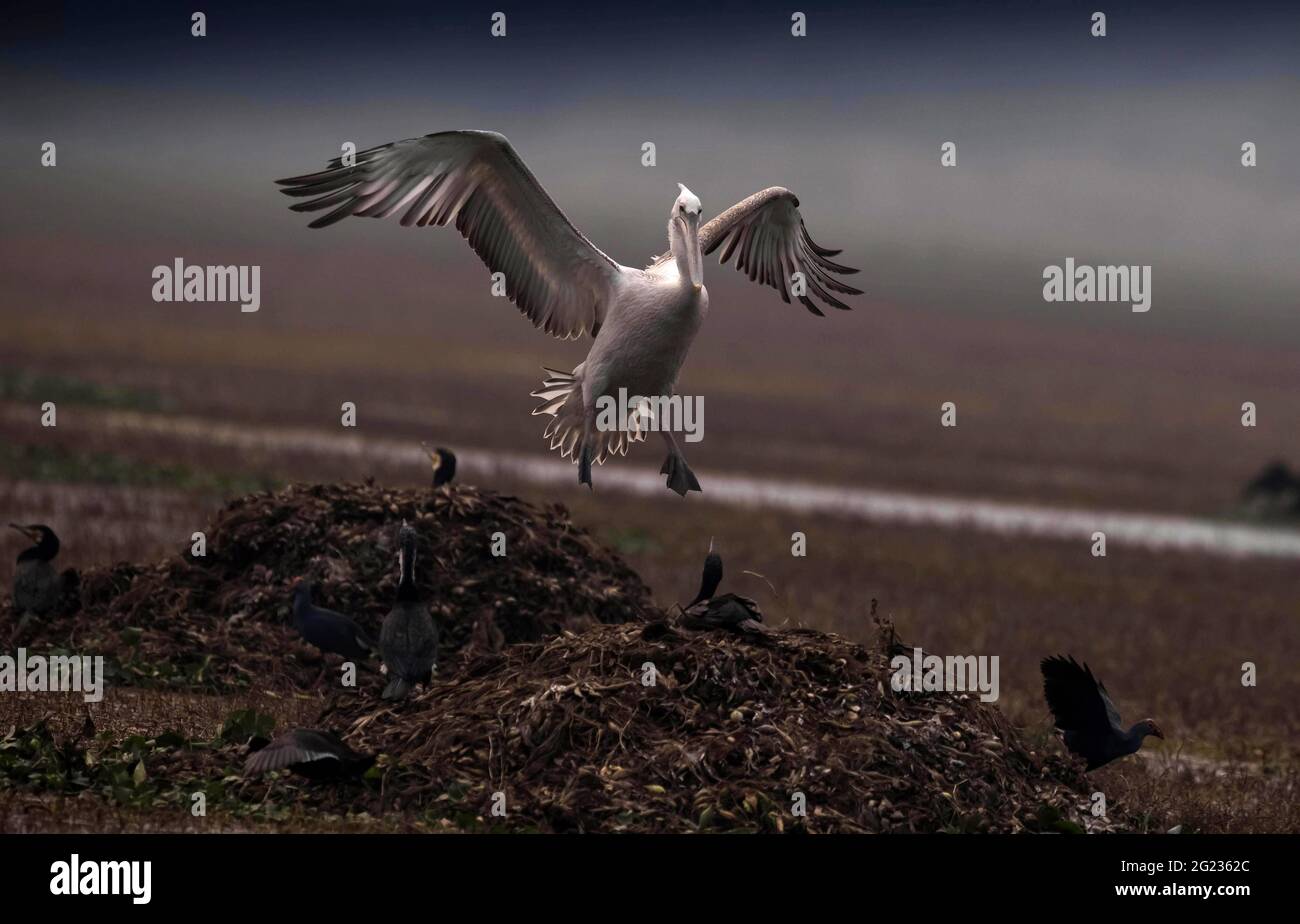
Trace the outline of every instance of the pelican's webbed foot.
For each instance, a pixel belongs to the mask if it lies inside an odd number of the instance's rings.
[[[703,492],[700,484],[684,458],[676,453],[669,453],[659,473],[667,475],[667,487],[684,497],[690,491]]]

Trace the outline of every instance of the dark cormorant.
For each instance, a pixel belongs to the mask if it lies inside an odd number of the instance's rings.
[[[322,654],[333,653],[355,662],[363,662],[377,652],[378,648],[375,642],[353,619],[340,613],[313,605],[311,599],[313,586],[310,580],[301,580],[293,589],[292,607],[294,624],[303,639],[320,650]]]
[[[1067,748],[1087,761],[1087,770],[1091,771],[1115,759],[1138,751],[1147,735],[1165,738],[1153,719],[1142,720],[1125,732],[1120,717],[1105,688],[1093,675],[1087,665],[1080,666],[1072,657],[1052,656],[1041,661],[1045,697]]]
[[[451,483],[456,473],[456,457],[451,450],[441,447],[430,450],[427,444],[422,443],[422,448],[429,457],[432,464],[433,477],[432,486],[437,487]]]
[[[685,608],[689,608],[702,601],[708,600],[715,594],[723,576],[723,564],[720,555],[714,551],[714,543],[711,537],[709,549],[704,564],[700,589],[697,595]]]
[[[305,729],[295,729],[277,737],[265,747],[249,756],[245,762],[244,775],[250,776],[287,768],[312,780],[331,780],[360,776],[374,764],[375,756],[355,753],[333,732]]]
[[[11,527],[22,533],[35,544],[18,554],[14,577],[13,602],[15,611],[24,621],[34,616],[39,617],[47,615],[56,609],[66,583],[66,578],[57,572],[52,563],[60,548],[59,539],[48,526],[37,524],[25,526],[11,523]]]
[[[700,591],[695,600],[683,610],[683,625],[693,629],[723,628],[742,633],[763,633],[767,631],[762,625],[762,613],[755,600],[736,594],[725,594],[718,597],[714,596],[722,578],[723,567],[720,555],[714,551],[712,540],[705,560]]]
[[[1293,516],[1300,515],[1300,480],[1282,461],[1275,461],[1269,465],[1245,486],[1242,493],[1243,500],[1260,512],[1265,514]]]
[[[1273,497],[1294,492],[1300,487],[1300,483],[1284,462],[1279,460],[1271,463],[1246,485],[1243,494],[1247,500],[1260,495]]]
[[[400,580],[395,604],[383,622],[380,639],[381,654],[388,671],[389,681],[382,694],[383,699],[403,699],[414,684],[429,681],[437,658],[438,630],[424,603],[420,600],[414,577],[414,569],[417,552],[415,531],[403,523],[398,535]]]

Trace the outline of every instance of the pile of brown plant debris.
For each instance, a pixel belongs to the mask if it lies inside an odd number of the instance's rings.
[[[998,709],[965,694],[895,692],[889,687],[892,629],[884,622],[870,648],[810,630],[781,628],[741,636],[722,629],[691,629],[652,607],[648,588],[622,561],[572,524],[561,507],[538,509],[514,498],[459,485],[411,492],[365,484],[293,486],[233,501],[208,526],[206,556],[183,553],[157,565],[91,569],[81,576],[81,610],[43,622],[25,645],[109,655],[127,682],[202,686],[223,692],[252,685],[277,690],[311,683],[322,665],[297,638],[288,618],[290,586],[299,575],[315,576],[318,603],[350,614],[375,632],[395,595],[395,530],[404,519],[419,532],[417,582],[443,628],[444,655],[436,680],[401,703],[380,701],[377,675],[367,674],[356,691],[331,695],[315,724],[378,758],[363,780],[314,785],[282,772],[233,784],[251,741],[272,735],[273,718],[252,713],[212,742],[196,744],[160,729],[152,742],[139,735],[119,747],[114,774],[95,781],[102,791],[169,798],[201,789],[236,813],[250,807],[374,819],[418,830],[594,831],[598,832],[791,831],[823,832],[1128,830],[1138,826],[1116,806],[1100,820],[1088,814],[1090,786],[1064,755],[1032,752]],[[68,762],[40,728],[24,733],[30,755],[12,766],[29,786],[31,761]],[[492,555],[493,534],[505,535],[506,556]]]
[[[893,692],[886,646],[868,649],[832,635],[801,629],[778,629],[763,635],[738,636],[723,630],[691,631],[672,621],[598,626],[545,641],[468,656],[457,672],[399,704],[354,697],[336,700],[318,723],[341,733],[352,748],[380,756],[369,783],[320,787],[285,778],[258,781],[253,798],[282,798],[288,789],[321,808],[336,812],[401,813],[435,829],[569,832],[805,831],[810,832],[1044,831],[1123,830],[1130,822],[1114,809],[1106,820],[1089,817],[1088,786],[1078,768],[1062,756],[1033,754],[997,708],[964,694]]]
[[[111,681],[223,690],[252,685],[270,689],[309,685],[321,672],[320,657],[298,639],[290,620],[291,587],[299,576],[315,578],[315,603],[350,615],[375,636],[394,599],[397,581],[396,531],[404,520],[420,535],[416,580],[442,630],[442,652],[450,656],[465,646],[492,649],[507,643],[539,640],[566,628],[644,620],[652,613],[649,589],[623,561],[573,524],[562,506],[539,509],[516,498],[457,484],[422,490],[388,489],[371,484],[294,485],[273,493],[254,493],[231,502],[206,528],[206,556],[193,556],[189,544],[180,554],[154,565],[119,564],[81,574],[80,609],[44,621],[15,641],[33,649],[65,649],[104,655],[116,668]],[[503,537],[505,555],[493,555],[493,536]]]

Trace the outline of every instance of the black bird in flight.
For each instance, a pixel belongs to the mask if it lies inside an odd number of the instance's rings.
[[[244,776],[250,776],[287,768],[309,779],[319,781],[358,777],[373,765],[376,757],[357,753],[350,748],[333,732],[304,729],[295,729],[277,737],[262,749],[250,754],[245,763]]]
[[[1087,770],[1094,770],[1115,759],[1138,751],[1147,735],[1163,739],[1164,735],[1152,718],[1144,719],[1125,731],[1121,724],[1121,719],[1103,684],[1096,679],[1087,665],[1080,666],[1073,658],[1058,656],[1046,657],[1041,663],[1045,697],[1067,748],[1087,761]]]
[[[396,601],[383,622],[380,639],[380,651],[390,679],[382,694],[382,699],[403,699],[414,684],[429,681],[437,658],[439,634],[427,607],[421,600],[415,583],[414,570],[417,553],[417,534],[404,522],[398,535],[400,576]]]
[[[430,449],[427,444],[422,443],[422,448],[429,457],[431,462],[433,475],[432,486],[436,488],[453,481],[456,471],[456,456],[451,450],[441,447]]]

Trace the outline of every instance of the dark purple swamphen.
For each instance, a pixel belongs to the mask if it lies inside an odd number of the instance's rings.
[[[1115,759],[1138,751],[1147,735],[1164,739],[1164,735],[1152,719],[1143,719],[1126,731],[1121,724],[1121,719],[1103,684],[1096,679],[1087,665],[1080,665],[1072,658],[1057,655],[1046,658],[1041,662],[1045,697],[1067,748],[1087,761],[1087,770],[1094,770]]]

